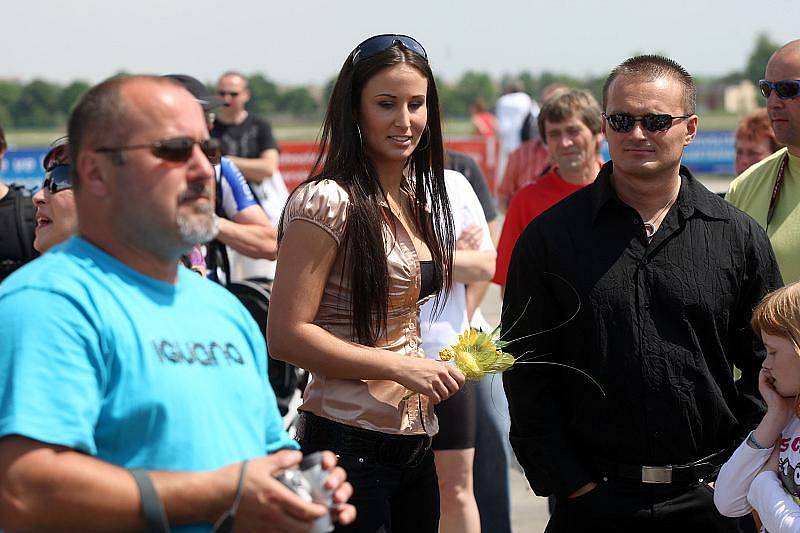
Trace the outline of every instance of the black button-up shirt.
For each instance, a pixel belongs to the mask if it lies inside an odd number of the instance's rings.
[[[503,340],[520,339],[505,349],[522,359],[503,376],[510,407],[512,445],[536,494],[566,495],[599,476],[598,461],[635,465],[683,465],[737,444],[764,414],[756,385],[764,351],[748,324],[752,310],[766,293],[783,285],[775,258],[764,231],[755,221],[703,187],[682,166],[680,194],[650,242],[638,211],[620,201],[611,183],[612,163],[604,165],[595,183],[575,193],[535,219],[517,241],[509,267],[502,322]],[[741,379],[734,381],[734,364],[741,370]]]

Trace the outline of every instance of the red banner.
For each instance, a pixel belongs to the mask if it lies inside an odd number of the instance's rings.
[[[288,141],[290,142],[281,142],[280,171],[288,189],[291,190],[307,178],[318,155],[318,144],[311,142]],[[495,182],[495,174],[498,160],[499,146],[497,138],[470,137],[458,139],[452,139],[445,142],[446,148],[467,154],[476,160],[486,176],[490,189],[494,192]]]

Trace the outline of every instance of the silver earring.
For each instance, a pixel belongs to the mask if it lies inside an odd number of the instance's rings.
[[[361,146],[361,147],[363,151],[363,140],[359,125],[356,121],[355,124],[357,132],[359,138],[359,142]]]

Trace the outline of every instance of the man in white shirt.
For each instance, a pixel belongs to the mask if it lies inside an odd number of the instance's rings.
[[[529,95],[524,92],[521,82],[512,79],[505,83],[504,93],[497,101],[495,107],[495,113],[498,125],[498,132],[501,143],[501,154],[498,170],[498,176],[502,176],[508,154],[521,145],[521,131],[523,123],[528,115],[533,114],[535,119],[540,107]]]
[[[467,284],[489,280],[493,274],[495,253],[482,205],[467,179],[457,171],[445,170],[445,183],[453,214],[454,234],[458,236],[453,263],[453,285],[439,315],[434,310],[434,303],[431,299],[421,307],[420,318],[423,350],[427,358],[439,359],[439,351],[459,341],[457,337],[470,327],[467,309]],[[472,478],[476,436],[477,397],[474,389],[475,383],[468,383],[458,395],[436,406],[440,430],[433,440],[441,499],[441,513],[440,532],[473,533],[481,530],[480,518],[472,487]]]

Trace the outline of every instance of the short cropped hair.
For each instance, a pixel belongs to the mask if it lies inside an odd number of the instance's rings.
[[[607,110],[609,88],[613,81],[622,75],[652,80],[663,77],[669,77],[681,83],[683,90],[683,99],[684,113],[691,115],[696,113],[696,88],[693,78],[686,69],[674,60],[660,55],[640,55],[628,59],[613,69],[606,80],[603,87],[603,110]]]
[[[538,128],[543,142],[547,144],[545,122],[556,123],[561,122],[573,117],[579,118],[584,125],[594,134],[600,133],[602,124],[600,107],[594,97],[588,91],[577,89],[561,89],[545,101],[537,118]]]
[[[240,71],[234,70],[228,70],[223,73],[218,79],[218,81],[225,77],[231,76],[235,76],[241,78],[244,82],[244,88],[248,88],[249,84],[248,77]]]
[[[1,155],[7,150],[8,146],[2,126],[0,126],[0,155]]]
[[[101,142],[106,145],[120,145],[125,143],[130,133],[130,107],[122,97],[122,90],[126,84],[139,80],[149,80],[161,84],[180,86],[177,82],[168,78],[142,75],[132,76],[123,75],[110,78],[91,88],[82,96],[71,113],[68,122],[69,154],[71,162],[71,173],[75,190],[79,189],[80,181],[77,171],[79,155],[86,147]]]
[[[769,119],[766,108],[761,108],[742,118],[737,127],[735,134],[736,141],[745,140],[755,142],[761,142],[766,141],[769,145],[771,154],[783,147],[776,138]]]

